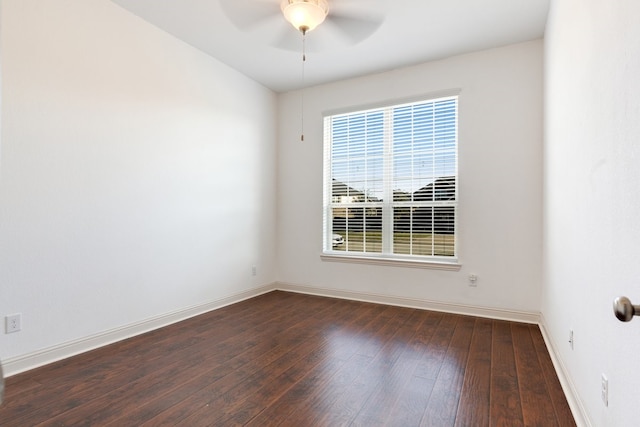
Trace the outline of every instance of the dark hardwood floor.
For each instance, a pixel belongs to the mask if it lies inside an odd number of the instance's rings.
[[[4,405],[0,406],[0,426],[209,426],[214,425],[295,426],[575,426],[538,326],[472,317],[281,292],[272,292],[186,321],[12,377],[8,378]]]

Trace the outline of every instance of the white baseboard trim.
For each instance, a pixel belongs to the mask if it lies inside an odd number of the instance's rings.
[[[577,390],[574,383],[571,379],[562,360],[558,355],[557,348],[547,331],[546,323],[543,315],[541,313],[539,326],[544,340],[547,346],[551,359],[572,413],[578,427],[593,427],[587,414],[584,406],[582,402],[578,397]]]
[[[3,361],[4,376],[7,377],[104,346],[172,324],[185,320],[189,318],[275,290],[275,284],[270,284],[261,287],[248,290],[212,301],[161,315],[138,322],[82,338],[16,357],[7,359]]]
[[[451,303],[446,303],[428,300],[390,296],[381,294],[356,292],[334,289],[280,282],[275,284],[277,290],[321,296],[398,306],[474,316],[494,319],[505,320],[534,324],[539,324],[540,318],[540,314],[536,312],[509,310]]]

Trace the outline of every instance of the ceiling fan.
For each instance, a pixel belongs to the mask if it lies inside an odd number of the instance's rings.
[[[365,0],[220,0],[221,6],[232,23],[243,32],[256,32],[268,39],[268,43],[278,48],[295,51],[300,49],[300,38],[290,25],[304,34],[314,30],[314,36],[308,40],[307,50],[312,51],[322,51],[338,45],[348,46],[357,44],[372,35],[380,26],[384,20],[381,8],[385,1]],[[305,21],[308,17],[312,21]]]

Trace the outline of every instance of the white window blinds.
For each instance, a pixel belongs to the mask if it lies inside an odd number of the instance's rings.
[[[457,173],[457,96],[324,117],[325,166],[324,173],[324,251],[396,257],[426,257],[456,260]]]

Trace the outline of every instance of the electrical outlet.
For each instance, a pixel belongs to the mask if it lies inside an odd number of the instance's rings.
[[[9,315],[5,317],[5,322],[6,332],[7,334],[17,332],[21,330],[21,314],[19,313],[17,314]]]
[[[469,286],[476,287],[477,285],[477,280],[478,278],[476,274],[469,274],[468,278],[469,280]]]
[[[574,332],[571,328],[569,331],[569,341],[570,347],[573,351],[574,347]]]
[[[603,373],[601,377],[601,397],[605,407],[608,407],[608,380],[604,373]]]
[[[257,272],[257,268],[256,266],[252,266],[252,276],[256,276]]]

